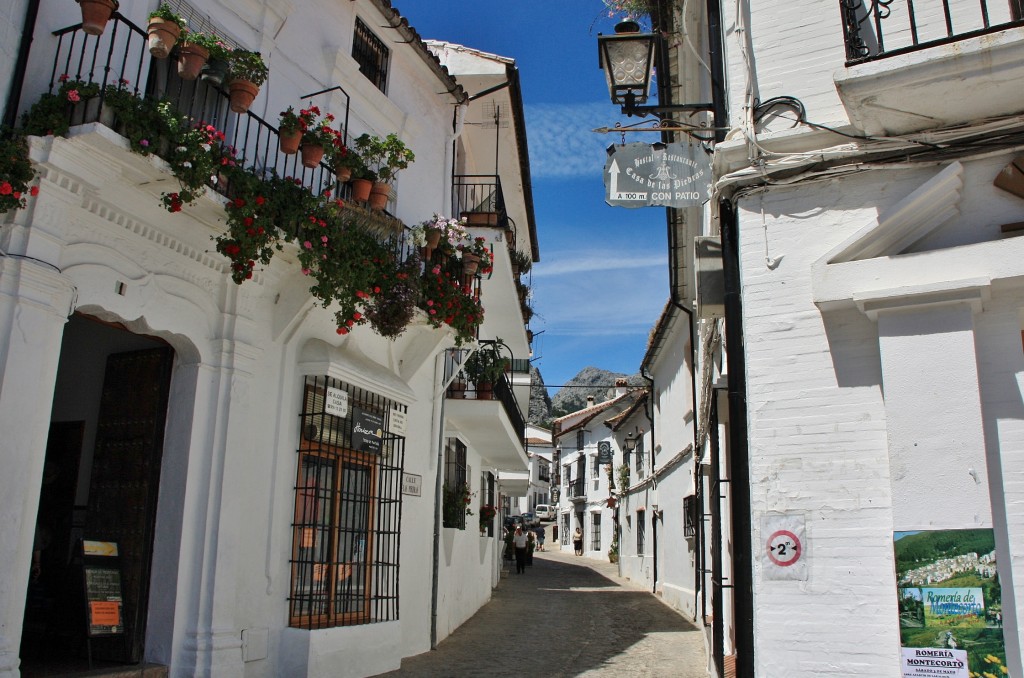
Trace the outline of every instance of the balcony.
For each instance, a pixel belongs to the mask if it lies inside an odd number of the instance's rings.
[[[1018,113],[1024,108],[1014,90],[1005,83],[1020,81],[1024,74],[1024,6],[1021,0],[993,2],[986,0],[896,0],[866,3],[861,0],[840,0],[847,68],[835,75],[836,87],[854,125],[871,135],[905,134],[984,118]]]
[[[484,458],[500,470],[519,471],[529,468],[525,447],[525,421],[506,374],[493,385],[490,391],[478,389],[476,384],[464,380],[461,375],[452,381],[452,375],[459,371],[470,351],[461,349],[451,349],[446,352],[445,382],[450,384],[446,392],[445,416],[451,423]]]
[[[585,480],[581,478],[569,482],[567,493],[570,500],[575,502],[586,501],[587,497]]]
[[[117,128],[117,121],[103,114],[108,88],[124,84],[136,96],[169,101],[174,109],[195,121],[212,125],[226,134],[225,143],[233,147],[246,164],[257,169],[264,175],[294,178],[317,195],[328,189],[341,197],[348,198],[348,186],[339,183],[327,163],[311,169],[303,167],[297,155],[285,155],[279,151],[278,129],[252,112],[234,113],[229,109],[229,96],[225,89],[204,79],[189,81],[178,78],[175,58],[154,59],[147,50],[147,32],[116,11],[103,34],[95,37],[84,33],[78,24],[54,31],[55,50],[49,70],[49,91],[54,93],[62,76],[99,85],[99,93],[81,113],[69,112],[73,124],[86,124],[101,121]],[[225,196],[230,189],[223,182],[211,181],[210,187]],[[38,63],[47,56],[33,53],[31,60]],[[347,108],[338,118],[347,121],[349,112]]]
[[[513,235],[506,241],[512,246],[516,241],[514,235],[515,225],[508,216],[499,176],[493,175],[455,175],[453,186],[453,214],[465,219],[468,226],[490,226],[499,228],[505,231],[512,231]]]

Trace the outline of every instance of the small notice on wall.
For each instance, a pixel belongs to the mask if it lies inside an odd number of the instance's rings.
[[[969,678],[967,650],[959,650],[932,648],[902,648],[902,674],[904,678]]]
[[[344,390],[327,387],[324,404],[326,414],[344,418],[348,416],[348,392]]]
[[[805,581],[807,577],[807,559],[806,552],[805,519],[803,514],[768,514],[763,517],[761,523],[762,548],[761,561],[764,580],[788,580]]]

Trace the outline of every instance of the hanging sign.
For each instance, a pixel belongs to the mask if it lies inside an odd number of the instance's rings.
[[[763,517],[761,523],[761,531],[763,546],[761,561],[765,580],[807,580],[805,522],[803,514],[768,514]]]
[[[357,408],[353,408],[352,447],[358,451],[372,453],[380,453],[383,434],[383,418],[378,414]]]
[[[597,448],[597,464],[609,464],[613,463],[613,455],[611,445],[609,441],[599,441]]]
[[[711,169],[710,158],[701,145],[684,143],[656,144],[631,143],[609,146],[604,175],[607,205],[634,208],[653,206],[677,207],[698,206],[710,199],[711,181]]]

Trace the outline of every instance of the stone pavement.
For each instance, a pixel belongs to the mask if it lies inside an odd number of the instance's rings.
[[[575,556],[569,552],[539,552],[525,574],[516,576],[513,565],[493,592],[491,601],[439,645],[436,650],[402,660],[402,669],[380,675],[387,678],[496,677],[567,678],[571,677],[622,676],[654,678],[707,678],[703,632],[647,591],[617,576],[617,565]]]

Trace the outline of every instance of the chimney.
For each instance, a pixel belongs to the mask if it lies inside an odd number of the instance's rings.
[[[595,404],[595,397],[592,395],[588,395],[587,398],[587,407],[589,408],[594,406]]]
[[[615,396],[620,397],[626,394],[628,382],[626,378],[620,378],[615,379]]]

